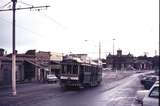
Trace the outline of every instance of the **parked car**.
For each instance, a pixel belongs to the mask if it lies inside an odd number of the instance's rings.
[[[139,70],[137,70],[136,73],[143,73],[143,71]]]
[[[55,84],[58,80],[58,78],[53,74],[48,74],[47,77],[47,81],[48,83],[55,82]]]
[[[159,76],[154,75],[150,75],[148,76],[144,76],[141,80],[141,84],[145,86],[143,87],[148,90],[150,89],[155,82],[159,80]]]
[[[112,68],[104,68],[101,70],[106,71],[112,71]]]
[[[157,81],[151,88],[150,90],[143,90],[137,91],[136,97],[136,101],[137,101],[143,106],[158,106],[159,104],[159,81]]]

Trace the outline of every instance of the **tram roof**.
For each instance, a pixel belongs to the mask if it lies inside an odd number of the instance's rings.
[[[86,65],[86,64],[91,65],[97,65],[99,64],[91,60],[88,60],[75,57],[71,57],[73,58],[69,58],[62,60],[64,61],[68,62],[66,61],[71,62],[75,62]]]

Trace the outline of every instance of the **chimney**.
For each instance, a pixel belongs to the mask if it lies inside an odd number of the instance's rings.
[[[0,48],[0,56],[4,56],[4,49]]]
[[[122,56],[122,50],[118,49],[120,50],[117,50],[117,54],[118,56]]]

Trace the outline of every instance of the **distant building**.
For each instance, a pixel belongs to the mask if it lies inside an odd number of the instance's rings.
[[[159,75],[160,63],[160,56],[157,55],[153,57],[153,62],[152,60],[153,65],[153,69],[154,69],[157,75]]]
[[[61,63],[61,62],[63,58],[63,54],[61,53],[51,52],[50,63],[50,65],[51,73],[54,74],[59,78],[60,77]]]
[[[153,68],[153,63],[152,62],[153,58],[148,57],[145,55],[143,56],[141,56],[135,57],[134,64],[134,68],[138,70],[152,70]]]
[[[61,61],[50,61],[50,70],[51,68],[50,72],[51,74],[55,74],[57,78],[58,77],[59,79],[60,75],[61,65]]]
[[[131,56],[130,52],[128,55],[124,55],[122,54],[122,50],[117,50],[117,55],[113,55],[109,54],[106,58],[106,67],[112,68],[114,70],[126,70],[133,67],[130,66],[133,66],[133,60],[134,58],[132,54]]]
[[[50,52],[38,51],[40,52],[36,52],[35,56],[36,54],[36,63],[39,64],[43,65],[44,66],[48,67],[50,59],[50,55],[51,57]]]
[[[146,60],[140,60],[138,59],[134,61],[134,63],[133,67],[138,70],[152,70],[153,69],[152,66],[153,66],[151,62]]]
[[[36,65],[39,65],[41,67],[37,67],[36,70],[36,76],[37,80],[41,82],[45,82],[47,74],[50,72],[50,56],[51,56],[50,52],[40,51],[35,53],[36,58],[35,61]]]
[[[153,69],[158,70],[160,69],[160,65],[159,67],[160,63],[160,56],[156,55],[157,56],[154,56],[152,61],[153,65]]]
[[[46,75],[50,68],[50,54],[49,52],[45,52],[39,51],[41,52],[37,52],[34,50],[29,50],[24,54],[16,54],[16,79],[17,83],[32,81],[37,81],[44,82],[46,77]],[[2,85],[11,84],[11,80],[12,68],[12,54],[4,55],[4,50],[1,49],[0,52],[1,53],[0,60],[0,85]]]
[[[63,57],[63,53],[61,53],[51,52],[50,55],[51,55],[50,58],[51,61],[62,61]]]
[[[64,58],[70,58],[75,57],[79,58],[83,60],[89,60],[90,59],[87,54],[70,54],[63,57]]]
[[[32,79],[34,75],[34,69],[35,69],[33,64],[32,64],[27,61],[34,61],[34,59],[35,57],[30,55],[22,54],[16,54],[16,81],[19,83],[23,82],[27,80],[32,80]],[[0,85],[6,85],[11,84],[12,66],[12,55],[10,54],[8,55],[1,55],[0,58]]]
[[[135,57],[129,53],[128,55],[124,55],[122,54],[122,50],[117,50],[117,55],[113,55],[109,54],[106,58],[106,67],[111,68],[114,70],[116,69],[117,70],[149,70],[158,69],[159,67],[159,56],[149,57],[147,57],[147,55]]]
[[[0,85],[6,85],[11,84],[11,80],[12,70],[12,63],[11,58],[5,57],[0,57]],[[24,71],[23,64],[23,60],[17,59],[16,62],[16,81],[19,82],[24,81]]]

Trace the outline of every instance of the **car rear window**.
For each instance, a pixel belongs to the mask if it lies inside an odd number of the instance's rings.
[[[159,98],[159,87],[154,87],[151,91],[149,95],[149,97]]]

